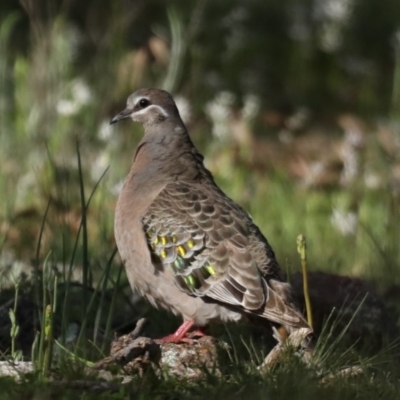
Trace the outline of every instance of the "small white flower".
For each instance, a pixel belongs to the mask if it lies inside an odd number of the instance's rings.
[[[358,222],[358,216],[355,212],[349,211],[345,211],[335,208],[334,207],[331,219],[331,223],[341,234],[346,236],[355,234],[357,230]]]
[[[350,15],[354,1],[355,0],[321,0],[315,4],[316,6],[314,14],[317,19],[325,19],[333,21],[340,23],[343,23],[347,21]]]
[[[92,180],[96,182],[99,180],[109,166],[110,164],[109,154],[105,152],[102,152],[95,160],[92,164],[90,169],[91,175]]]
[[[71,100],[60,100],[57,105],[56,109],[57,109],[58,114],[65,116],[75,115],[79,110],[81,106],[77,103]]]
[[[321,42],[321,46],[323,50],[329,53],[333,53],[337,51],[341,47],[342,43],[342,35],[341,28],[335,23],[331,22],[329,23],[324,23],[323,26],[320,38]]]
[[[241,112],[244,119],[250,121],[254,120],[257,116],[260,110],[261,104],[260,98],[256,95],[252,94],[249,94],[244,97],[244,104]]]
[[[364,182],[366,187],[370,189],[377,189],[381,187],[382,185],[382,181],[381,177],[378,173],[370,172],[369,173],[365,173],[364,178]]]
[[[59,100],[56,107],[57,111],[60,115],[68,116],[77,114],[82,107],[90,103],[92,99],[92,95],[91,91],[89,87],[81,78],[78,78],[70,82],[67,92],[71,94],[65,98]]]
[[[345,134],[345,138],[344,140],[350,145],[357,148],[362,147],[365,143],[365,135],[363,131],[359,128],[357,127],[354,127],[346,129]]]
[[[314,15],[316,19],[322,22],[322,28],[320,38],[322,48],[328,52],[335,52],[341,46],[343,38],[343,29],[347,24],[350,18],[354,0],[320,0],[316,5]]]
[[[14,286],[20,282],[25,270],[26,270],[26,266],[23,262],[14,260],[7,260],[0,257],[0,288],[6,288],[12,286]]]
[[[113,129],[111,125],[110,124],[109,120],[104,120],[100,125],[98,132],[98,138],[103,141],[108,141],[113,135]]]
[[[358,148],[350,144],[345,142],[341,150],[341,156],[343,164],[343,169],[340,178],[340,185],[346,186],[352,183],[357,177],[359,173],[360,169],[360,158]]]
[[[208,116],[211,120],[213,124],[212,131],[215,136],[222,140],[227,140],[231,134],[229,126],[229,121],[232,115],[232,107],[235,100],[235,96],[230,92],[221,92],[210,102],[206,103],[205,111]]]
[[[303,128],[310,118],[310,112],[308,108],[304,107],[300,107],[300,108],[296,110],[296,112],[287,118],[285,122],[286,122],[287,128],[292,131],[299,130]]]
[[[80,78],[76,78],[78,79],[73,80],[71,86],[71,91],[73,99],[79,104],[82,105],[86,105],[90,103],[92,98],[92,94],[90,89],[86,82],[82,79]]]

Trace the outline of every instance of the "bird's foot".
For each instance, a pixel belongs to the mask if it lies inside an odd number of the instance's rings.
[[[171,334],[164,337],[157,339],[154,340],[156,343],[160,345],[165,344],[172,344],[170,343],[176,344],[187,343],[191,344],[191,343],[195,342],[195,340],[191,338],[187,337],[178,337],[174,334]]]
[[[177,330],[175,333],[171,334],[159,339],[156,339],[155,342],[159,344],[174,343],[192,343],[196,341],[196,338],[205,336],[203,328],[199,328],[189,333],[190,329],[193,327],[194,323],[191,321],[185,321]]]
[[[200,327],[191,332],[187,334],[191,339],[198,338],[202,337],[207,336],[207,335],[204,330],[206,328]]]

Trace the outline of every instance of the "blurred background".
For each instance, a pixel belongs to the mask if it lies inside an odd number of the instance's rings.
[[[1,0],[0,8],[0,270],[3,291],[23,272],[28,278],[47,261],[61,277],[95,286],[109,264],[118,271],[119,259],[114,257],[113,217],[116,200],[142,132],[140,127],[128,122],[110,127],[109,119],[124,108],[127,95],[141,87],[160,87],[172,92],[193,140],[205,156],[205,162],[224,191],[249,211],[272,245],[284,271],[300,270],[295,238],[302,232],[307,238],[309,269],[372,279],[382,291],[400,283],[400,6],[399,0],[222,0],[218,1],[104,0]]]

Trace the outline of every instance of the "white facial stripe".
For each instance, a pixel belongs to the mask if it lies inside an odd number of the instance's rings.
[[[148,101],[150,102],[148,97],[147,97],[141,96],[143,97],[136,97],[134,103],[135,106],[137,106],[142,99],[143,101],[143,99]]]
[[[157,105],[151,105],[141,110],[134,113],[136,115],[143,115],[147,113],[151,108],[157,108],[160,113],[166,118],[169,117],[168,113],[161,107]]]

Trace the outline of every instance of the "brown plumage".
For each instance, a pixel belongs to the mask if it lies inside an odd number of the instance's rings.
[[[180,117],[170,93],[156,89],[140,89],[128,98],[127,108],[115,117],[110,123],[129,117],[143,125],[145,134],[136,150],[133,163],[118,201],[115,219],[115,237],[131,286],[135,288],[155,306],[161,306],[183,316],[185,322],[176,333],[165,339],[169,341],[181,340],[193,325],[201,327],[215,320],[239,320],[247,314],[259,316],[283,326],[290,332],[294,329],[308,326],[305,320],[292,304],[289,285],[281,281],[280,269],[270,245],[252,220],[248,213],[222,192],[203,163],[203,157],[194,146]]]

